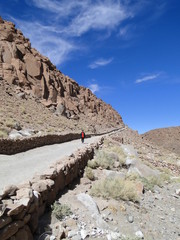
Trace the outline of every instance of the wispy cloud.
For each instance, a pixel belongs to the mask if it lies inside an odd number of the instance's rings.
[[[105,66],[109,64],[113,61],[113,58],[107,59],[106,59],[100,58],[102,59],[99,59],[89,65],[89,68],[94,69],[100,67]]]
[[[58,18],[59,22],[63,18],[68,19],[66,23],[66,27],[64,29],[64,33],[75,36],[80,36],[90,30],[112,30],[117,26],[124,20],[133,16],[131,11],[125,5],[121,4],[119,0],[109,0],[101,1],[83,0],[85,1],[78,0],[74,0],[70,1],[62,0],[61,2],[54,0],[32,0],[33,4],[37,7],[55,14],[53,18]]]
[[[92,93],[98,92],[100,89],[99,85],[97,84],[91,84],[87,87],[92,91]]]
[[[106,1],[106,3],[90,4],[86,10],[75,17],[71,25],[69,26],[68,31],[72,34],[76,36],[80,36],[90,30],[112,30],[116,27],[124,20],[132,16],[131,15],[125,8],[119,4],[114,4],[113,1]]]
[[[54,64],[61,64],[71,57],[73,51],[81,51],[84,47],[83,43],[84,39],[83,36],[87,33],[89,34],[92,30],[96,33],[101,33],[101,39],[94,39],[97,41],[102,41],[103,37],[109,38],[113,32],[118,33],[121,26],[120,35],[123,36],[130,36],[131,28],[126,26],[128,21],[132,20],[147,5],[143,3],[150,1],[139,0],[137,4],[135,1],[129,0],[74,0],[69,1],[65,0],[57,1],[59,0],[33,0],[31,1],[25,0],[27,4],[32,7],[41,9],[41,11],[33,11],[37,13],[35,14],[27,20],[27,15],[25,20],[15,19],[15,22],[27,37],[29,37],[33,47],[37,48],[41,52],[49,57]],[[100,59],[91,66],[94,68],[106,65],[110,63],[112,59],[104,60],[106,59]],[[88,48],[93,47],[92,45],[85,46]]]
[[[162,74],[160,73],[156,73],[158,74],[153,74],[145,76],[136,80],[135,82],[136,84],[148,81],[156,79]]]
[[[60,64],[67,60],[68,57],[71,52],[77,50],[78,47],[71,41],[62,38],[55,27],[44,26],[38,22],[31,22],[15,19],[13,17],[13,20],[23,32],[23,34],[31,40],[32,46],[42,53],[42,54],[46,56],[56,65]]]

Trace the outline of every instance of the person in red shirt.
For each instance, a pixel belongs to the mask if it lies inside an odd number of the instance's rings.
[[[81,140],[83,144],[84,142],[85,134],[83,129],[82,131],[81,134]]]

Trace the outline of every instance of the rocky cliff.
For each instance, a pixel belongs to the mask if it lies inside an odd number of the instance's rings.
[[[78,121],[82,123],[81,125],[89,126],[94,132],[101,131],[101,128],[108,128],[121,127],[123,124],[122,118],[112,107],[96,97],[89,89],[78,85],[74,80],[64,74],[55,67],[47,57],[41,55],[36,49],[32,48],[29,39],[25,38],[20,30],[16,29],[14,24],[0,18],[0,86],[6,84],[5,90],[9,87],[13,88],[14,93],[24,98],[34,98],[35,101],[41,103],[49,109],[55,116],[63,116],[67,119]]]

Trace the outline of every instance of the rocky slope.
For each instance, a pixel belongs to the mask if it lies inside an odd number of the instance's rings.
[[[180,234],[179,228],[180,218],[180,160],[179,156],[155,145],[139,136],[137,132],[127,128],[123,130],[106,137],[103,146],[97,151],[94,159],[88,162],[88,166],[85,170],[83,177],[67,187],[55,204],[56,210],[50,211],[41,219],[39,227],[39,233],[36,240],[49,239],[50,236],[56,239],[70,239],[74,240],[87,239],[103,239],[111,240],[115,239],[128,240],[136,240],[140,239],[151,240],[180,240]],[[59,214],[64,214],[63,219],[58,219]]]
[[[180,155],[180,127],[178,126],[179,127],[174,127],[164,128],[152,130],[143,134],[142,136],[143,138],[148,140],[159,146],[161,146],[166,149],[170,150],[170,151]]]
[[[20,121],[22,125],[26,124],[21,116],[26,112],[26,120],[36,127],[38,128],[38,118],[53,119],[49,121],[57,125],[56,132],[61,127],[61,121],[68,129],[69,125],[74,129],[78,129],[77,125],[89,132],[100,132],[104,129],[109,129],[122,126],[123,122],[121,116],[109,105],[99,99],[88,89],[78,85],[74,80],[60,72],[50,61],[47,57],[42,56],[36,49],[32,48],[29,39],[25,38],[20,30],[16,29],[14,24],[0,18],[0,87],[2,104],[1,105],[1,115],[14,111],[13,119],[14,123]],[[46,129],[46,125],[54,125],[42,120],[41,127]],[[3,119],[1,122],[1,130],[3,126]],[[7,107],[7,101],[8,103],[8,111],[6,111]],[[16,112],[18,116],[16,120]],[[46,110],[43,106],[47,107]]]

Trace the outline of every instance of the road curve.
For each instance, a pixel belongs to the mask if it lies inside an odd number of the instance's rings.
[[[85,139],[85,143],[83,145],[80,140],[75,140],[68,142],[59,144],[55,144],[41,147],[29,150],[25,152],[9,156],[10,155],[4,155],[0,154],[0,194],[5,186],[12,184],[19,184],[24,181],[31,180],[35,173],[42,173],[46,169],[53,163],[60,159],[73,153],[77,150],[82,148],[94,142],[101,137],[94,137]]]

